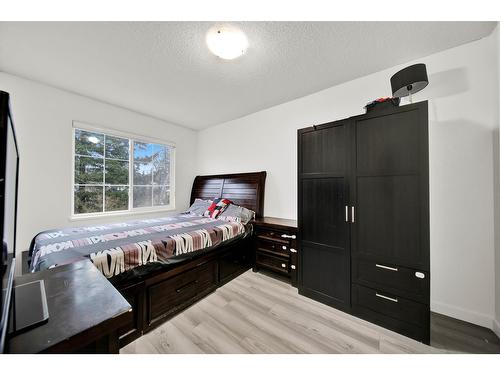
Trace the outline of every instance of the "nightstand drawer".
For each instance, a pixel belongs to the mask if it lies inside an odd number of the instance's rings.
[[[263,240],[259,238],[257,240],[257,246],[256,251],[264,252],[280,256],[290,257],[290,246],[287,244],[279,243],[274,241]]]
[[[261,228],[256,228],[257,238],[264,240],[270,241],[274,241],[285,245],[290,246],[292,240],[296,239],[296,235],[285,231],[281,231],[273,229]]]
[[[258,266],[270,269],[280,273],[289,274],[290,268],[289,260],[285,258],[278,257],[257,251],[256,254],[256,263]]]

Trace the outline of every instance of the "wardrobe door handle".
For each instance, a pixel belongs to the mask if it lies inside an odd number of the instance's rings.
[[[355,210],[354,206],[351,206],[351,222],[354,223],[355,223]]]
[[[296,268],[296,266],[295,265],[291,265],[291,269],[295,270]]]
[[[389,297],[378,293],[375,294],[375,295],[380,298],[384,299],[397,303],[398,301],[398,299]]]
[[[346,204],[345,209],[345,222],[349,222],[349,216],[348,207]]]
[[[290,248],[290,252],[295,253],[297,253],[297,250],[292,248]]]
[[[398,268],[391,267],[379,264],[375,264],[376,267],[379,268],[385,269],[388,270],[397,272],[398,270]]]

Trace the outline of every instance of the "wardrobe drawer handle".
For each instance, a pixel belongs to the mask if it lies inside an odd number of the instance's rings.
[[[397,303],[398,301],[398,299],[389,297],[387,296],[381,295],[383,294],[376,293],[375,295],[380,298],[381,298]]]
[[[284,263],[281,264],[282,268],[286,268],[286,264]]]
[[[385,270],[396,271],[397,273],[398,269],[398,268],[391,267],[379,264],[375,264],[376,267],[378,268],[387,269]]]
[[[295,253],[297,253],[297,250],[292,248],[290,248],[290,252]]]
[[[281,237],[283,238],[296,239],[296,235],[292,235],[282,234]]]
[[[296,268],[296,266],[295,265],[291,265],[291,269],[295,270]]]
[[[288,248],[286,246],[282,246],[282,249],[285,250]]]

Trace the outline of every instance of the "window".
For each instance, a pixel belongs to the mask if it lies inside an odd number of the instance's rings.
[[[150,142],[129,137],[108,134],[96,131],[74,128],[74,137],[73,215],[97,215],[128,211],[132,212],[148,210],[174,209],[173,185],[173,171],[172,167],[174,150],[173,146],[156,142]]]

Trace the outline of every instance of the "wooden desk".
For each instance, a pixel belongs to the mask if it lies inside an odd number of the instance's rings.
[[[131,306],[104,276],[97,269],[88,259],[78,262],[35,273],[24,275],[15,279],[15,286],[42,279],[44,280],[49,313],[49,322],[26,332],[8,339],[7,345],[9,353],[119,353],[118,330],[129,322],[132,318]]]

